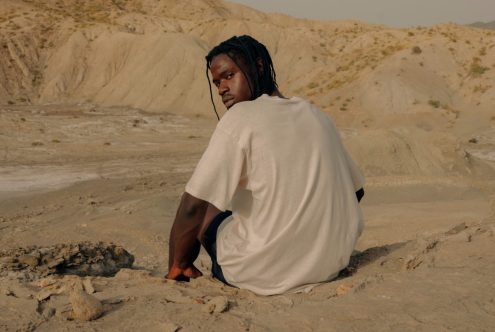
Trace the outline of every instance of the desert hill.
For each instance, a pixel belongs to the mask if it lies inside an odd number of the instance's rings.
[[[81,2],[72,0],[2,1],[0,9],[0,57],[5,60],[0,63],[0,103],[5,105],[94,103],[103,106],[127,106],[153,112],[211,117],[211,107],[205,73],[204,56],[211,47],[234,34],[250,34],[264,42],[273,54],[279,82],[285,94],[307,97],[333,116],[342,127],[362,128],[376,139],[376,144],[369,146],[365,135],[348,139],[351,149],[363,149],[360,161],[368,175],[439,174],[454,170],[464,174],[474,172],[466,169],[465,160],[474,156],[481,157],[481,163],[494,158],[487,147],[492,148],[493,134],[489,129],[495,120],[493,116],[495,101],[495,32],[451,24],[407,29],[397,29],[351,21],[335,22],[300,20],[282,15],[268,15],[243,6],[218,1],[190,0],[185,2],[140,0],[136,1],[100,1]],[[466,144],[471,138],[480,143],[476,146]],[[400,129],[405,120],[408,124],[407,130]],[[393,131],[382,131],[393,126],[399,126]],[[436,131],[434,139],[429,133]]]
[[[492,21],[488,22],[476,22],[468,25],[470,26],[479,28],[490,29],[495,29],[495,21]]]
[[[207,105],[203,56],[213,45],[234,34],[248,33],[263,40],[273,52],[281,83],[287,92],[308,95],[324,108],[346,108],[400,113],[411,111],[431,101],[453,109],[472,107],[484,109],[494,99],[492,90],[495,36],[492,32],[451,25],[398,30],[356,22],[325,22],[298,20],[280,15],[275,17],[241,6],[215,1],[92,1],[83,3],[71,0],[59,1],[9,1],[2,3],[2,61],[1,99],[2,103],[30,103],[95,101],[105,105],[129,105],[149,110],[191,114],[204,112],[204,108],[188,102],[193,96]],[[386,96],[382,95],[380,86],[386,80],[392,87]],[[344,91],[355,99],[350,103],[338,102],[337,96],[343,98]],[[351,96],[350,88],[361,96]]]

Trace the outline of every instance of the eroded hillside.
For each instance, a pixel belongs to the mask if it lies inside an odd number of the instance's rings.
[[[235,34],[250,34],[264,42],[272,52],[281,88],[286,95],[299,95],[308,98],[332,115],[344,131],[345,140],[368,175],[443,175],[450,172],[465,174],[486,174],[485,168],[493,163],[495,86],[495,32],[452,24],[406,29],[397,29],[351,21],[331,22],[300,20],[282,15],[265,14],[243,6],[210,0],[166,1],[139,0],[131,1],[98,0],[86,2],[71,0],[14,1],[5,0],[0,7],[0,103],[6,105],[72,104],[91,103],[102,106],[124,106],[160,113],[167,112],[180,115],[212,116],[206,80],[204,56],[213,45]]]

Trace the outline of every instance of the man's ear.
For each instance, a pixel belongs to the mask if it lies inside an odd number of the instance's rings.
[[[260,57],[256,59],[256,65],[258,72],[260,75],[261,76],[262,76],[264,72],[264,68],[262,59]]]

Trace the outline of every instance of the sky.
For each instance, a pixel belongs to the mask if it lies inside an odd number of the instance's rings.
[[[427,26],[439,23],[452,22],[462,24],[467,24],[479,21],[487,22],[495,20],[495,0],[249,0],[226,0],[230,2],[240,3],[265,12],[278,12],[302,18],[330,20],[355,19],[371,23],[383,24],[395,27]]]

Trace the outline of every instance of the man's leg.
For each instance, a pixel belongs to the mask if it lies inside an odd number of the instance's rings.
[[[198,235],[199,240],[209,255],[211,259],[211,263],[212,265],[211,269],[213,277],[219,280],[228,285],[230,285],[225,279],[221,267],[218,263],[217,258],[216,235],[217,235],[218,228],[223,221],[233,213],[231,211],[227,211],[223,212],[217,209],[217,208],[210,204],[207,209],[204,221],[200,231]]]

